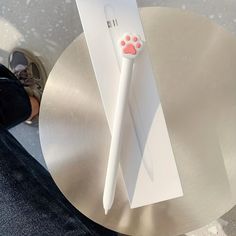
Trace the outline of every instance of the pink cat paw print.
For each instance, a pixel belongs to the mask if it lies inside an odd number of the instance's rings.
[[[125,34],[121,40],[119,42],[122,52],[122,55],[130,59],[134,59],[139,53],[143,48],[143,42],[139,36],[132,34]]]

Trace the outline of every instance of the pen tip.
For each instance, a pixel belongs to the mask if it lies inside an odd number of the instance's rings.
[[[105,209],[105,215],[109,214],[108,213],[108,209]]]

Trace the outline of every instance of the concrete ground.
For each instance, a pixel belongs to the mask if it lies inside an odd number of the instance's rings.
[[[40,57],[49,73],[60,55],[63,51],[82,31],[80,20],[74,0],[14,0],[10,1],[6,0],[1,0],[0,13],[0,28],[1,32],[0,43],[0,63],[7,65],[7,58],[10,51],[15,47],[22,47],[30,50]],[[138,0],[139,6],[163,6],[179,8],[185,10],[190,10],[207,17],[221,25],[230,31],[236,34],[236,0],[201,0],[197,1],[181,0]],[[10,130],[13,134],[23,145],[41,164],[45,166],[42,153],[41,151],[37,127],[30,127],[24,124],[22,124]],[[236,209],[234,209],[220,220],[211,224],[203,229],[187,234],[192,236],[221,235],[236,236]]]

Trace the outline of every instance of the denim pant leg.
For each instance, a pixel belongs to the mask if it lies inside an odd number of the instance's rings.
[[[31,107],[29,98],[21,83],[20,82],[7,68],[0,64],[0,124],[7,128],[9,128],[18,124],[24,121],[30,116],[31,112]]]
[[[52,236],[73,235],[78,236],[82,235],[103,236],[115,236],[117,234],[102,227],[93,222],[80,213],[68,202],[56,186],[47,171],[31,157],[10,133],[0,126],[0,235],[7,236],[42,236],[47,235]]]

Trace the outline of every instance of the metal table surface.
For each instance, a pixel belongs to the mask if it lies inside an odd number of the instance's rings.
[[[42,102],[40,120],[40,136],[43,152],[49,171],[60,189],[70,202],[80,211],[93,220],[107,227],[126,234],[139,235],[176,235],[188,232],[204,225],[221,216],[235,205],[236,188],[235,190],[236,174],[232,171],[236,168],[234,139],[236,135],[236,67],[234,63],[236,59],[236,38],[221,27],[213,23],[206,18],[187,12],[174,9],[152,7],[140,10],[142,18],[154,71],[157,76],[157,82],[173,148],[180,173],[185,197],[141,208],[130,210],[121,175],[119,178],[114,207],[108,216],[104,215],[102,204],[102,196],[110,139],[110,134],[90,60],[85,40],[83,35],[77,38],[63,53],[52,70],[47,83]]]

